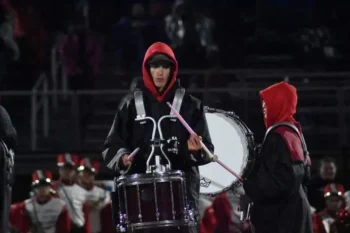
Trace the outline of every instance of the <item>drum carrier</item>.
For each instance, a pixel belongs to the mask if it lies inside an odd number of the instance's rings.
[[[194,218],[193,212],[189,207],[187,201],[185,174],[179,170],[172,170],[172,164],[164,150],[165,141],[161,127],[161,124],[164,119],[168,119],[173,122],[177,121],[176,117],[170,110],[170,114],[163,116],[156,122],[154,118],[146,115],[143,99],[143,94],[141,90],[134,90],[134,97],[137,115],[135,121],[144,124],[148,121],[154,124],[150,141],[151,151],[146,163],[146,174],[139,174],[127,175],[131,165],[123,175],[115,179],[115,189],[113,199],[118,204],[114,204],[114,211],[117,219],[115,219],[116,228],[118,232],[147,232],[159,229],[167,229],[167,232],[172,232],[173,228],[176,232],[187,232],[187,229],[196,225]],[[180,110],[186,89],[180,88],[176,90],[173,105],[178,112]],[[167,164],[165,166],[160,163],[160,157],[164,158]],[[153,157],[155,158],[155,164],[150,164]],[[159,138],[156,138],[156,130],[158,130]],[[160,155],[155,154],[157,149],[159,149]]]

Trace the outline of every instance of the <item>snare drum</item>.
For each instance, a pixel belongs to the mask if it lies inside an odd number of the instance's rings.
[[[214,152],[224,164],[239,174],[244,178],[247,176],[255,159],[254,140],[253,134],[240,118],[233,113],[206,107],[205,114],[209,131],[214,148]],[[199,167],[201,182],[200,193],[203,195],[215,196],[220,193],[227,191],[240,183],[236,177],[223,168],[217,163],[211,163]]]
[[[183,228],[191,225],[190,212],[187,208],[186,188],[184,183],[186,183],[184,173],[180,171],[170,171],[172,172],[160,173],[137,174],[119,177],[116,181],[116,191],[115,189],[118,204],[117,211],[119,214],[119,223],[117,228],[122,229],[124,225],[126,232],[135,232],[144,229],[176,227],[177,228]]]

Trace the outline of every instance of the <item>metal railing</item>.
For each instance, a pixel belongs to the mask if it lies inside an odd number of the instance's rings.
[[[31,132],[31,149],[36,151],[37,147],[37,143],[38,131],[37,133],[38,123],[39,119],[38,116],[41,110],[42,116],[42,134],[46,139],[49,135],[49,119],[50,115],[49,110],[49,98],[48,93],[49,89],[48,80],[46,74],[42,73],[37,81],[33,87],[31,91],[31,118],[30,122]]]
[[[2,96],[31,96],[31,117],[30,121],[31,131],[31,149],[35,151],[38,147],[39,134],[38,129],[40,121],[42,121],[42,135],[47,138],[49,137],[50,110],[49,99],[55,96],[62,96],[67,95],[72,108],[71,109],[71,115],[75,120],[74,126],[79,127],[79,97],[85,95],[92,95],[96,97],[105,98],[109,95],[114,96],[121,96],[129,91],[127,90],[102,90],[68,91],[65,92],[48,90],[48,82],[45,74],[42,74],[36,84],[31,91],[6,91],[1,93]],[[333,113],[338,115],[335,128],[322,128],[313,132],[316,136],[320,132],[326,133],[329,132],[335,132],[340,141],[339,140],[339,145],[333,145],[337,147],[340,145],[344,145],[348,143],[349,131],[346,120],[350,112],[350,104],[347,96],[350,96],[350,86],[345,86],[341,87],[299,87],[298,90],[299,94],[318,92],[318,95],[322,95],[331,91],[337,100],[337,104],[333,106],[321,106],[313,106],[311,105],[299,107],[298,112],[301,113],[308,113],[312,112],[318,114]],[[244,102],[244,97],[258,92],[258,88],[254,87],[239,87],[235,88],[217,88],[189,89],[188,91],[192,93],[200,93],[220,95],[220,94],[235,93],[241,94],[242,99]],[[259,112],[259,109],[252,109],[251,103],[249,99],[244,107],[244,113],[240,113],[248,116],[254,112]],[[41,118],[39,118],[39,113],[43,114]],[[75,134],[70,138],[75,138]],[[79,132],[78,128],[74,131]],[[254,103],[259,100],[253,100]]]
[[[307,72],[297,69],[232,69],[228,70],[214,69],[206,70],[180,70],[179,75],[193,77],[198,76],[207,80],[211,74],[219,75],[223,75],[227,78],[236,77],[239,81],[241,87],[226,89],[218,88],[212,89],[209,84],[203,89],[196,89],[191,92],[214,93],[218,93],[231,92],[240,93],[244,105],[248,104],[247,100],[249,93],[258,91],[255,84],[259,85],[265,82],[271,82],[271,77],[274,80],[294,80],[308,78],[306,79],[320,81],[327,77],[332,77],[340,83],[346,84],[346,77],[350,78],[350,72]],[[49,134],[49,115],[50,103],[52,103],[52,108],[57,111],[58,105],[58,101],[61,97],[65,99],[70,98],[70,102],[79,105],[78,98],[73,98],[73,92],[68,90],[67,79],[62,62],[59,57],[58,51],[59,43],[55,43],[51,50],[51,63],[50,72],[52,88],[49,88],[48,79],[43,73],[31,91],[32,107],[31,127],[32,143],[32,149],[37,148],[37,130],[39,122],[39,114],[42,109],[42,128],[44,137]],[[82,91],[74,92],[77,97],[84,95],[103,95],[127,91],[123,90],[100,90],[98,91]],[[339,89],[335,87],[338,92],[338,104],[337,109],[344,105],[346,87]],[[332,89],[332,86],[326,90],[324,86],[320,87],[309,87],[298,87],[299,92],[304,88],[309,91],[326,91]],[[345,113],[339,110],[339,115],[338,122],[346,123]],[[125,72],[116,71],[113,75],[125,75]],[[346,128],[340,128],[338,131],[345,135]],[[248,111],[244,111],[244,117],[248,116]],[[15,92],[21,95],[22,92]],[[139,74],[139,72],[134,72],[134,74]],[[127,74],[132,75],[130,72]]]

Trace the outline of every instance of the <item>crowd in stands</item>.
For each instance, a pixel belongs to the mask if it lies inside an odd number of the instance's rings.
[[[17,80],[22,82],[7,82],[6,89],[30,88],[38,77],[38,72],[49,68],[51,47],[55,46],[61,48],[61,56],[68,76],[75,76],[71,87],[91,88],[99,70],[103,58],[103,63],[113,69],[134,70],[140,67],[146,48],[155,41],[167,42],[174,49],[182,68],[210,68],[215,66],[230,68],[259,65],[248,62],[262,59],[262,57],[275,56],[275,60],[285,60],[286,55],[292,55],[292,60],[287,59],[290,64],[314,64],[319,68],[325,68],[318,63],[325,62],[340,64],[339,60],[345,58],[348,51],[347,32],[342,25],[346,20],[344,10],[322,2],[300,1],[293,3],[277,3],[271,0],[265,1],[258,9],[254,1],[203,1],[200,5],[193,1],[176,0],[120,1],[77,0],[49,1],[1,0],[0,5],[2,13],[11,19],[14,37],[20,52],[19,60],[9,68],[11,72],[11,80]],[[86,83],[78,85],[81,74],[87,74]],[[276,14],[280,18],[278,26],[272,18]],[[299,11],[292,7],[300,7]],[[308,15],[313,12],[312,19]]]

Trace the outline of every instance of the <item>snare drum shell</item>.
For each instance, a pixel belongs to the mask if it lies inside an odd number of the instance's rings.
[[[119,210],[121,214],[125,214],[127,220],[127,224],[138,224],[155,222],[160,221],[164,221],[185,220],[186,195],[185,182],[185,177],[183,173],[179,171],[178,172],[151,174],[136,174],[134,175],[121,177],[117,180],[116,189],[119,194]]]

